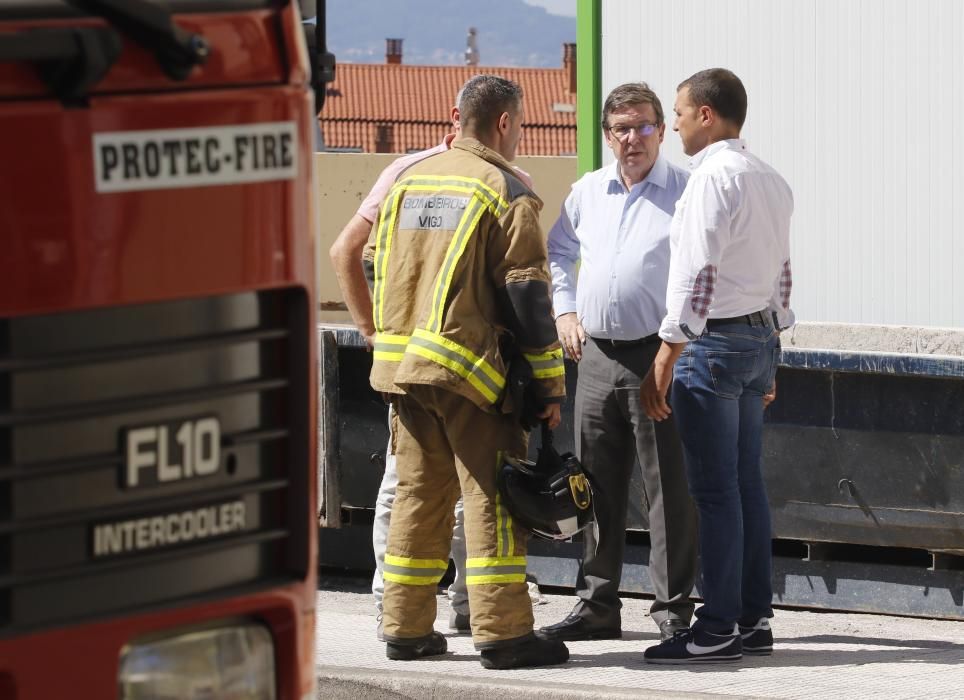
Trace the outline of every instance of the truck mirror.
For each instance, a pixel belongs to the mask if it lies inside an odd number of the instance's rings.
[[[311,68],[311,82],[315,100],[315,114],[319,113],[324,105],[327,84],[333,81],[335,76],[335,56],[327,51],[326,34],[326,5],[325,0],[299,0]]]

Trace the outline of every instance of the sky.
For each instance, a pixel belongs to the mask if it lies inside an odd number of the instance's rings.
[[[552,14],[572,17],[576,17],[576,0],[524,0],[526,4],[543,7]]]

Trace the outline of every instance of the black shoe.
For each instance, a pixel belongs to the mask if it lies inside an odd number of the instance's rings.
[[[441,634],[435,631],[423,637],[400,641],[389,641],[386,645],[386,656],[392,660],[413,660],[425,657],[444,654],[447,650],[447,642]]]
[[[741,636],[743,653],[749,655],[770,655],[773,651],[773,636],[767,617],[762,617],[754,625],[750,626],[739,625],[739,631]]]
[[[536,633],[539,638],[547,640],[566,641],[574,641],[615,639],[622,638],[621,630],[618,619],[616,625],[606,625],[581,616],[576,613],[572,613],[561,622],[540,628]]]
[[[689,624],[678,618],[668,618],[658,624],[661,641],[665,641],[673,637],[677,633],[685,630],[689,628]]]
[[[541,639],[533,635],[528,635],[519,641],[494,648],[482,649],[481,654],[481,664],[484,668],[500,670],[554,665],[566,662],[569,658],[569,651],[565,644],[559,641]]]
[[[644,655],[645,661],[650,663],[673,664],[703,663],[736,661],[742,659],[742,644],[738,627],[735,623],[732,633],[715,634],[700,630],[687,629],[677,633],[670,639],[645,650]]]
[[[459,613],[453,609],[450,613],[449,620],[449,629],[453,630],[461,634],[471,633],[470,619],[469,615]]]

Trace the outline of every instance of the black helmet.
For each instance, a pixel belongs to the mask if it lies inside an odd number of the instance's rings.
[[[543,423],[542,444],[536,462],[507,456],[498,473],[498,487],[503,500],[510,513],[521,525],[540,537],[556,540],[568,539],[594,522],[593,497],[591,485],[578,459],[571,453],[559,454],[552,445],[552,432]]]

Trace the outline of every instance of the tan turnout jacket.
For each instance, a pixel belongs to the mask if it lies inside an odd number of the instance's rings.
[[[506,399],[507,343],[510,338],[532,368],[537,394],[545,402],[561,402],[565,396],[564,365],[552,316],[546,242],[537,219],[543,202],[515,176],[508,161],[473,138],[463,137],[454,141],[450,150],[421,161],[402,173],[383,204],[362,258],[373,293],[373,310],[376,338],[370,384],[378,391],[404,394],[406,385],[425,383],[459,393],[490,412],[511,410]]]

